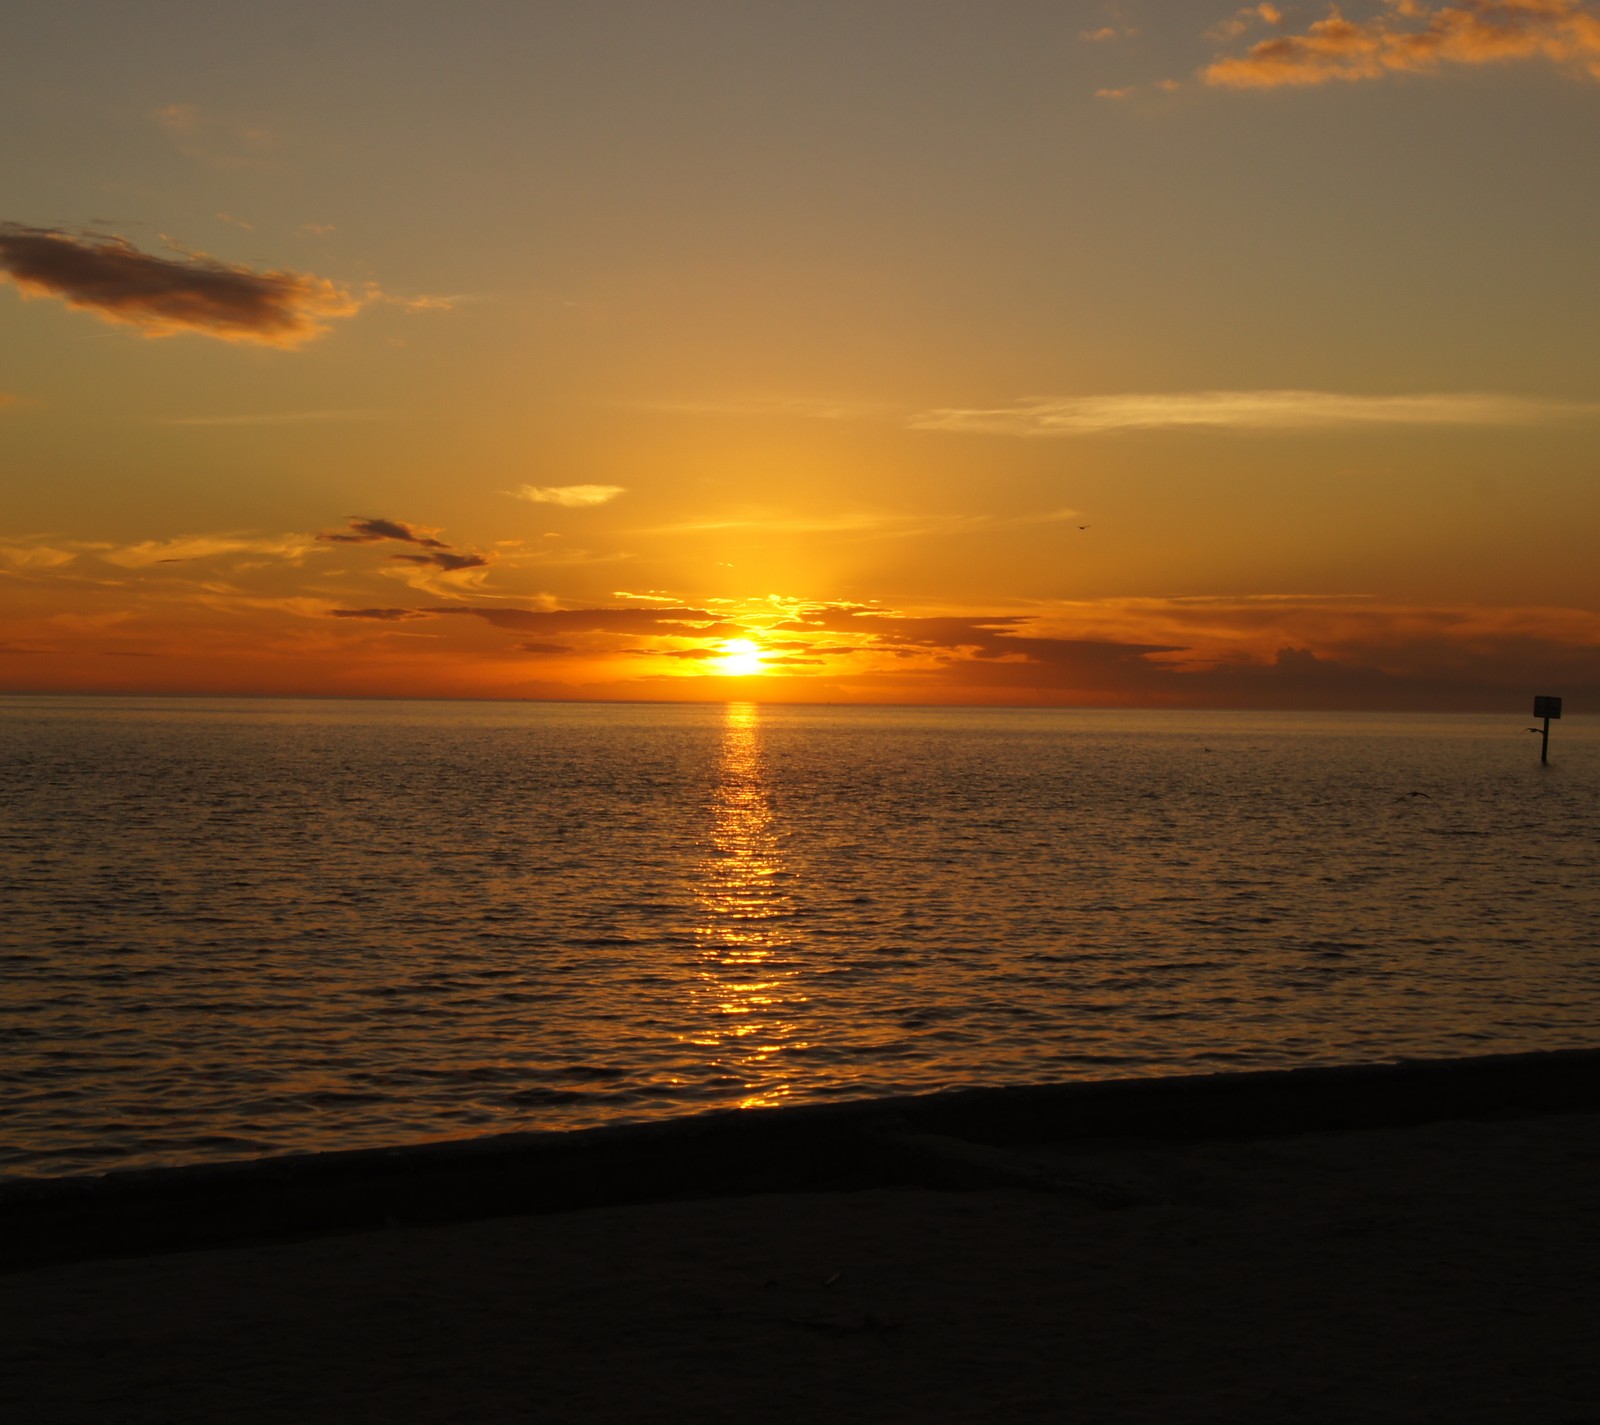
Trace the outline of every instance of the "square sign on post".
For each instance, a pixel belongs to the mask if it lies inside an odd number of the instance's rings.
[[[1534,700],[1533,717],[1540,718],[1561,719],[1562,698],[1551,696],[1535,696]]]

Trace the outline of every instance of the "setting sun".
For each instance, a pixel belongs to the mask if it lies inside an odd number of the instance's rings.
[[[716,660],[717,672],[727,676],[749,676],[762,674],[765,670],[759,645],[750,639],[740,638],[725,641],[722,645],[722,656]]]

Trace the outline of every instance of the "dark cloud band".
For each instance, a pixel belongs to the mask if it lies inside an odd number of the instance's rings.
[[[404,522],[380,518],[351,516],[345,530],[320,532],[316,537],[321,542],[362,545],[390,541],[413,545],[430,552],[392,554],[391,559],[423,567],[434,567],[446,572],[456,572],[485,567],[491,562],[488,556],[457,551],[447,543]]]
[[[295,347],[325,332],[327,320],[354,315],[362,301],[326,279],[288,271],[262,271],[226,264],[196,252],[169,258],[144,252],[123,238],[0,223],[0,271],[27,296],[52,297],[111,322],[134,326],[153,338],[188,333],[282,347]]]

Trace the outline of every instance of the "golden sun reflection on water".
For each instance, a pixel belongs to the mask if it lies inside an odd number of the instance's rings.
[[[757,705],[729,703],[712,802],[713,823],[695,894],[700,914],[696,929],[698,948],[694,993],[699,1021],[690,1042],[711,1054],[717,1070],[744,1085],[740,1107],[771,1106],[793,1092],[790,1056],[806,1047],[797,1013],[806,1002],[796,961],[791,957],[793,907],[764,775]]]

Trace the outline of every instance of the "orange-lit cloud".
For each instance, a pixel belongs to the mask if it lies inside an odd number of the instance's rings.
[[[1396,606],[1358,597],[1292,596],[1104,601],[1026,615],[912,617],[845,606],[814,606],[779,630],[814,635],[813,654],[824,654],[820,633],[844,636],[864,665],[858,674],[833,674],[842,689],[897,701],[944,700],[1233,707],[1427,708],[1515,706],[1539,684],[1568,687],[1592,701],[1600,692],[1594,661],[1600,650],[1600,615],[1573,609]],[[902,660],[902,672],[883,665],[884,654]]]
[[[612,485],[584,484],[561,486],[537,486],[525,484],[508,493],[519,499],[535,503],[546,503],[573,508],[600,505],[613,500],[625,492],[625,487]]]
[[[1063,436],[1166,427],[1283,430],[1365,425],[1451,426],[1464,425],[1516,426],[1600,416],[1600,403],[1569,402],[1491,393],[1425,394],[1405,396],[1367,396],[1327,392],[1266,390],[1120,394],[1100,396],[1036,398],[1005,407],[936,409],[917,414],[908,422],[913,429],[1022,436]]]
[[[1580,75],[1600,79],[1600,15],[1584,0],[1460,0],[1455,4],[1433,5],[1421,0],[1386,0],[1382,11],[1362,20],[1348,20],[1336,5],[1303,33],[1275,36],[1252,45],[1243,55],[1219,58],[1203,72],[1207,84],[1237,88],[1265,88],[1372,80],[1400,73],[1433,72],[1445,65],[1480,65],[1515,60],[1543,60]]]
[[[18,535],[0,543],[0,593],[11,588],[0,671],[15,690],[340,691],[390,695],[714,699],[727,697],[729,677],[741,679],[740,695],[792,701],[1303,708],[1519,708],[1535,690],[1565,694],[1574,712],[1600,707],[1600,612],[1582,607],[1410,605],[1362,592],[1260,592],[1182,597],[1130,597],[934,609],[779,595],[691,599],[617,592],[610,604],[566,607],[548,593],[472,598],[489,560],[449,545],[435,530],[392,519],[359,516],[322,535],[200,534],[130,543]],[[384,578],[402,580],[423,595],[411,606],[377,592]],[[494,574],[514,583],[514,566],[497,559]],[[384,559],[337,559],[370,547]]]
[[[143,252],[124,238],[0,223],[0,271],[27,297],[53,297],[109,322],[132,326],[148,337],[159,338],[185,333],[286,348],[299,346],[326,332],[328,322],[358,312],[363,302],[327,279],[289,271],[263,271],[223,263],[198,252],[168,258]]]
[[[1238,38],[1262,22],[1273,27],[1283,24],[1283,14],[1276,6],[1267,3],[1243,7],[1232,16],[1216,25],[1207,34],[1207,38],[1219,43]]]
[[[723,616],[706,607],[552,609],[440,605],[418,608],[329,604],[325,599],[252,593],[234,586],[149,568],[137,587],[40,569],[30,577],[66,579],[76,607],[13,619],[6,632],[9,686],[34,690],[363,691],[379,695],[724,698],[729,674],[750,679],[739,694],[794,701],[1206,707],[1495,709],[1517,714],[1533,690],[1561,692],[1574,712],[1600,705],[1600,616],[1581,609],[1417,607],[1331,597],[1112,600],[1001,613],[916,614],[848,604],[747,601]],[[749,646],[759,673],[728,666],[729,645]]]

